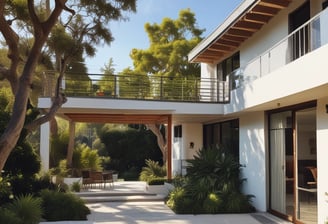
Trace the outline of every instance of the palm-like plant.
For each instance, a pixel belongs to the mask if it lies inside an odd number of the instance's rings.
[[[11,203],[8,205],[8,209],[14,213],[22,220],[22,223],[33,224],[39,223],[41,219],[42,215],[42,202],[41,198],[37,198],[32,196],[33,195],[28,195],[24,196],[21,196],[17,198]]]
[[[199,150],[192,160],[188,160],[187,172],[187,176],[191,181],[202,182],[206,185],[214,189],[224,189],[228,188],[231,190],[239,190],[240,183],[239,176],[241,166],[236,160],[233,155],[219,146],[216,146],[211,148]]]
[[[250,212],[252,208],[250,204],[251,195],[243,195],[240,191],[240,187],[243,180],[240,177],[240,171],[242,166],[238,163],[232,154],[220,147],[216,146],[211,148],[206,149],[204,148],[198,151],[193,160],[188,160],[186,184],[182,187],[184,195],[170,194],[169,197],[169,205],[176,213],[205,213],[240,212]]]
[[[147,159],[145,163],[146,163],[147,166],[142,168],[142,170],[139,177],[140,180],[143,181],[149,182],[151,179],[158,178],[164,178],[166,175],[166,167],[159,164],[159,162]]]

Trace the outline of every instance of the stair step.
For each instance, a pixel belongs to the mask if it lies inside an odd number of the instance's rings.
[[[76,195],[78,195],[80,197],[106,197],[123,196],[155,196],[157,195],[153,193],[141,192],[77,192]]]
[[[164,195],[151,195],[147,194],[149,195],[119,195],[121,196],[116,195],[108,196],[109,195],[103,196],[94,196],[96,195],[90,196],[81,196],[79,197],[87,203],[91,203],[108,202],[136,202],[141,201],[139,202],[148,201],[163,201],[165,197]]]

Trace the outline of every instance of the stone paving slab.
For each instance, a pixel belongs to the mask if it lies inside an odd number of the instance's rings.
[[[40,224],[103,224],[182,224],[270,224],[286,224],[290,222],[281,220],[267,213],[239,214],[227,214],[205,215],[177,215],[162,201],[147,201],[137,200],[139,201],[101,202],[102,201],[86,204],[91,211],[87,221],[71,221],[49,222],[41,222]],[[82,193],[89,195],[89,193],[95,193],[95,195],[110,194],[117,194],[117,197],[122,197],[122,193],[131,194],[129,193],[140,194],[145,193],[145,182],[116,182],[114,189],[85,189]]]

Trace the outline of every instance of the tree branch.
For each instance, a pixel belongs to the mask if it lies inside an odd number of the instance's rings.
[[[53,118],[55,117],[56,113],[61,106],[68,101],[65,95],[63,94],[59,94],[58,96],[53,98],[53,100],[52,105],[47,113],[40,117],[28,124],[26,124],[24,128],[28,130],[30,132],[34,130],[40,126],[40,125],[45,123],[49,121]]]

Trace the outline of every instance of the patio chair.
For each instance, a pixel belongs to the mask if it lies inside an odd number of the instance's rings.
[[[86,187],[91,186],[92,182],[92,180],[90,176],[90,171],[88,170],[83,170],[81,171],[82,175],[82,187]]]

